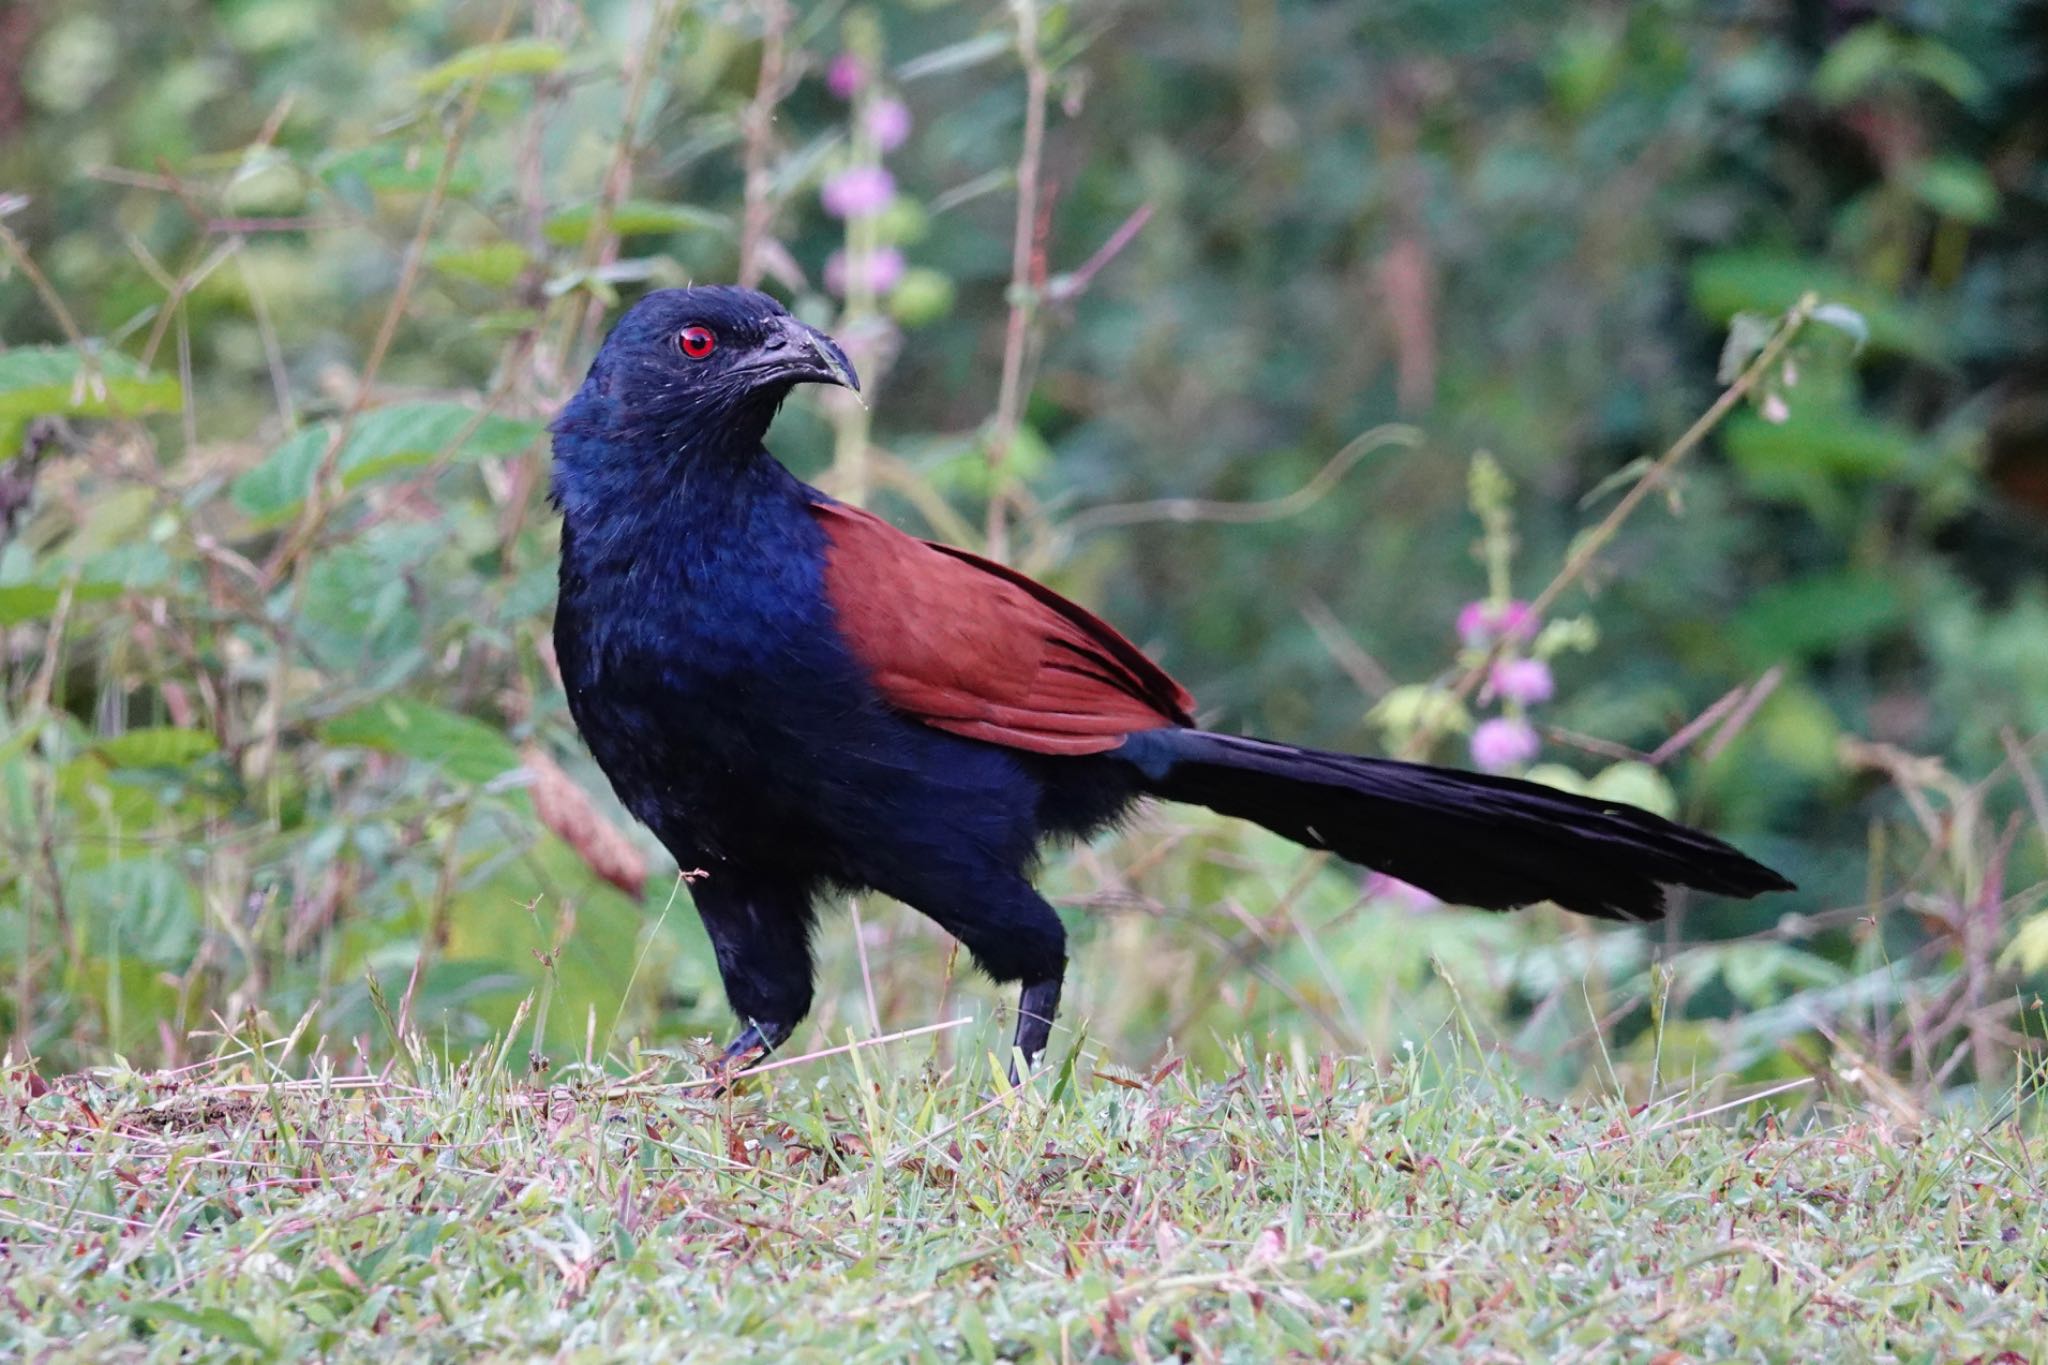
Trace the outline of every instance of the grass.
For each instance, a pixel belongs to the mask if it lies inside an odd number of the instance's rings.
[[[1230,1073],[1197,1076],[1175,1061],[1146,1076],[1101,1071],[1077,1049],[1020,1093],[1006,1090],[991,1057],[940,1068],[936,1030],[801,1060],[711,1098],[696,1059],[628,1057],[638,1074],[540,1086],[519,1076],[509,1043],[453,1067],[415,1046],[381,1076],[286,1075],[279,1046],[239,1046],[184,1074],[103,1071],[42,1081],[20,1066],[7,1073],[0,1189],[0,1350],[17,1359],[555,1358],[740,1360],[1823,1359],[2023,1360],[2048,1336],[2048,1235],[2041,1208],[2034,1105],[2000,1122],[1932,1117],[1916,1133],[1788,1091],[1767,1103],[1687,1089],[1644,1104],[1539,1102],[1492,1069],[1407,1051],[1396,1060],[1243,1057]]]

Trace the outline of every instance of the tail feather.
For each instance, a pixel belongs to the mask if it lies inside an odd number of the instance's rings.
[[[1664,888],[1674,884],[1742,898],[1793,887],[1786,878],[1711,836],[1639,809],[1505,777],[1311,750],[1263,740],[1184,729],[1161,729],[1132,736],[1120,752],[1144,771],[1150,793],[1253,821],[1279,834],[1406,881],[1454,903],[1502,911],[1546,900],[1584,914],[1619,920],[1654,920],[1664,913]]]

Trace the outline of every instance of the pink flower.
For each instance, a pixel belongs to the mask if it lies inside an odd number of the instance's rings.
[[[900,280],[906,268],[905,259],[900,251],[892,247],[881,247],[868,254],[865,260],[865,287],[873,295],[886,295]],[[848,293],[852,283],[848,274],[848,256],[844,250],[837,250],[829,257],[824,269],[824,281],[829,291],[842,296]]]
[[[1520,719],[1497,717],[1482,722],[1476,729],[1471,739],[1470,750],[1473,761],[1481,769],[1490,772],[1500,772],[1525,765],[1540,752],[1540,740],[1533,728]]]
[[[886,96],[872,102],[865,113],[865,129],[882,152],[892,151],[903,144],[911,132],[912,120],[908,107],[900,100]]]
[[[1457,633],[1468,646],[1476,647],[1488,645],[1500,638],[1525,639],[1533,636],[1539,622],[1526,601],[1514,600],[1500,605],[1485,601],[1470,602],[1461,609],[1456,620]]]
[[[889,172],[878,166],[855,166],[828,178],[821,189],[821,202],[828,213],[841,218],[860,218],[878,214],[889,206],[895,196],[895,182]]]
[[[1493,666],[1490,678],[1492,690],[1502,698],[1526,705],[1548,701],[1554,694],[1554,679],[1547,664],[1534,658],[1502,659]]]
[[[865,83],[867,78],[865,63],[852,52],[840,52],[832,58],[827,70],[826,83],[831,93],[842,100],[852,100]]]
[[[1442,904],[1441,900],[1433,894],[1419,887],[1383,873],[1374,872],[1366,878],[1363,889],[1367,896],[1388,901],[1406,910],[1419,911],[1430,909]]]

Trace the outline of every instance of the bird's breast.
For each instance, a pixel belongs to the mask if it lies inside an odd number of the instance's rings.
[[[874,721],[870,688],[836,633],[824,595],[822,556],[730,541],[709,551],[657,546],[644,561],[613,560],[596,566],[565,561],[556,626],[557,651],[572,713],[590,749],[629,809],[666,836],[686,828],[691,842],[717,853],[818,805],[817,790]]]

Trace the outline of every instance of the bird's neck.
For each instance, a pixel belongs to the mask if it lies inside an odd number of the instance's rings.
[[[636,578],[653,570],[694,579],[701,566],[752,548],[770,549],[808,524],[806,488],[756,441],[749,449],[722,444],[714,448],[664,447],[642,439],[621,443],[593,434],[560,431],[555,444],[553,495],[564,515],[566,565],[588,573],[623,572]]]

